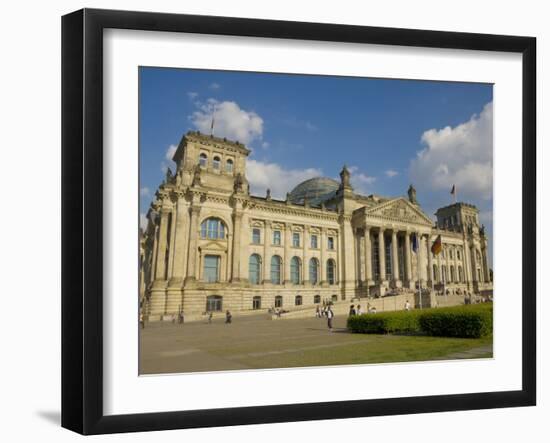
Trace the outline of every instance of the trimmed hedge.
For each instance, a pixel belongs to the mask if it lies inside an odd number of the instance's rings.
[[[431,309],[419,317],[419,322],[421,330],[429,335],[435,336],[473,338],[480,338],[491,334],[493,329],[493,315],[492,304],[480,304],[478,305],[468,305],[449,308]]]
[[[415,310],[410,311],[402,311],[384,312],[373,314],[366,314],[350,316],[347,321],[347,326],[352,332],[361,333],[386,334],[387,333],[411,333],[420,332],[420,328],[418,318],[421,311]]]
[[[350,316],[347,321],[347,326],[353,333],[369,333],[376,334],[399,333],[423,333],[434,336],[474,338],[479,338],[492,333],[492,304],[465,305],[445,308],[436,308],[421,310],[384,312],[380,313]]]

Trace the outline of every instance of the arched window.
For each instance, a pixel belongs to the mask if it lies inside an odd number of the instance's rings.
[[[457,259],[460,260],[461,258],[460,251],[461,250],[457,249]]]
[[[451,282],[455,282],[455,271],[454,266],[451,266],[450,269],[450,280]]]
[[[279,295],[277,296],[275,296],[275,307],[277,308],[281,308],[283,305],[283,297]]]
[[[315,295],[314,298],[314,303],[317,304],[321,302],[321,298],[320,295]]]
[[[317,284],[318,282],[318,272],[319,264],[317,259],[315,258],[311,258],[309,262],[309,280],[311,284]]]
[[[327,262],[326,267],[327,279],[329,284],[335,284],[336,265],[334,260],[330,258]]]
[[[302,297],[301,295],[297,295],[295,298],[295,305],[298,306],[302,305]]]
[[[447,267],[446,266],[442,266],[442,271],[441,269],[442,275],[442,277],[443,281],[447,283],[448,281],[447,271]]]
[[[257,254],[252,254],[249,259],[249,282],[253,284],[260,284],[261,264],[261,257]]]
[[[222,309],[222,297],[217,295],[211,295],[206,297],[206,311],[221,311]]]
[[[462,268],[461,266],[458,266],[458,276],[459,282],[463,282],[464,281],[463,277],[463,273]]]
[[[433,266],[433,277],[435,282],[439,282],[440,280],[438,269],[438,267],[435,263]]]
[[[300,279],[301,271],[301,263],[299,258],[295,256],[291,259],[290,267],[291,281],[294,284],[300,284],[301,282],[301,277]]]
[[[201,238],[218,239],[225,239],[225,227],[223,223],[220,219],[216,218],[208,218],[202,222],[201,227]]]
[[[213,169],[218,170],[220,169],[220,165],[221,163],[220,158],[219,156],[215,156],[213,159]]]
[[[259,296],[254,296],[253,299],[252,309],[257,310],[257,309],[261,309],[261,297]]]
[[[277,285],[281,284],[281,264],[282,260],[280,256],[274,255],[271,259],[271,280],[272,284],[276,284]]]
[[[333,302],[337,302],[338,301],[338,297],[337,294],[333,294],[331,297],[331,301]],[[342,300],[346,299],[344,298],[346,297],[342,296]]]
[[[205,153],[201,153],[199,157],[199,163],[200,167],[205,168],[207,167],[207,163],[208,159],[206,154]]]
[[[226,162],[226,169],[225,167],[226,172],[231,173],[233,172],[233,161],[232,159],[228,159]]]

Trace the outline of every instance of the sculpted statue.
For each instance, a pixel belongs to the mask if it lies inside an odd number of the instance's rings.
[[[351,188],[350,179],[350,173],[346,165],[344,165],[342,170],[340,173],[341,182],[340,187],[343,188]]]
[[[237,173],[235,178],[234,185],[234,191],[237,192],[241,192],[243,191],[243,187],[244,181],[241,173]]]
[[[266,194],[266,200],[270,201],[271,199],[271,192],[269,188],[268,187]]]
[[[413,204],[417,204],[416,194],[416,190],[413,186],[412,183],[409,187],[408,192],[409,201]]]
[[[200,178],[201,170],[200,165],[195,165],[193,174],[193,178],[192,185],[195,186],[200,186],[201,184],[201,176]]]

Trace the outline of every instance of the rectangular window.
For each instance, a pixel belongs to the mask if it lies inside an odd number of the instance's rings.
[[[255,227],[252,231],[252,243],[256,244],[260,244],[261,235],[260,233],[260,229],[256,228]]]
[[[281,232],[279,231],[273,231],[273,244],[276,245],[281,245]]]
[[[207,282],[215,282],[219,281],[219,272],[220,256],[206,255],[204,261],[204,280]]]
[[[311,235],[310,240],[311,238],[311,248],[316,249],[318,248],[318,239],[317,235]]]
[[[298,233],[293,233],[293,247],[300,247],[300,234]]]
[[[334,248],[334,238],[332,237],[328,237],[328,245],[327,245],[329,250],[333,250]]]

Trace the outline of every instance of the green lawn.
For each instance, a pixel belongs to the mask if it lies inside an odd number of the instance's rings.
[[[257,353],[252,356],[245,354],[235,356],[233,360],[252,368],[303,367],[311,366],[400,362],[421,361],[444,359],[456,353],[466,353],[470,350],[488,347],[487,352],[473,354],[468,358],[492,358],[492,337],[476,339],[447,338],[420,336],[380,335],[371,334],[356,342],[323,347],[322,345],[312,349],[297,349],[293,352],[267,353],[261,356]],[[222,355],[226,353],[220,349]]]

